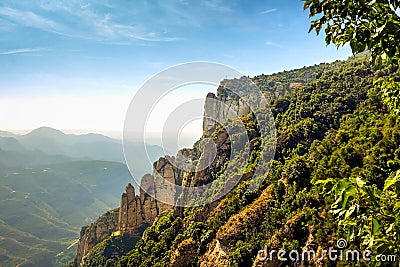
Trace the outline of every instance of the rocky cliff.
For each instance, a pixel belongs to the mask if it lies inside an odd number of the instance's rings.
[[[78,251],[75,261],[75,266],[81,265],[91,249],[112,234],[116,235],[137,237],[147,226],[153,224],[157,217],[175,207],[169,203],[175,203],[179,200],[187,199],[193,197],[176,191],[173,185],[180,185],[194,187],[203,185],[212,182],[214,173],[218,173],[230,156],[230,140],[227,131],[221,128],[216,135],[210,136],[222,122],[228,119],[250,113],[249,103],[244,102],[239,96],[229,90],[229,87],[241,85],[247,86],[248,79],[238,79],[233,82],[226,81],[221,84],[217,91],[217,95],[210,92],[207,96],[204,108],[203,131],[203,136],[193,149],[181,149],[175,157],[168,156],[162,157],[153,164],[153,173],[144,175],[141,180],[141,187],[138,195],[131,184],[126,185],[126,192],[122,194],[119,209],[108,212],[91,225],[82,228]],[[253,103],[256,107],[261,107],[260,101],[251,96],[247,100]],[[182,208],[175,208],[175,215],[182,215]],[[193,166],[189,171],[185,166],[189,163]],[[234,114],[230,114],[233,110]]]
[[[96,221],[89,226],[82,227],[80,234],[80,238],[77,251],[77,254],[74,261],[74,266],[79,266],[84,259],[86,255],[90,252],[92,248],[109,236],[116,230],[118,225],[119,209],[115,209],[105,213]]]
[[[217,126],[221,124],[228,119],[239,118],[244,115],[246,115],[260,108],[265,107],[267,103],[263,102],[259,94],[259,89],[248,77],[243,77],[239,79],[227,80],[222,81],[217,90],[217,94],[211,93],[207,95],[204,108],[203,127],[203,136],[208,137],[213,133]],[[265,99],[270,99],[270,96]],[[267,95],[263,94],[265,98]]]
[[[126,192],[122,194],[120,207],[119,212],[118,225],[118,229],[122,234],[124,233],[133,234],[138,227],[143,224],[144,220],[143,219],[143,209],[140,200],[139,196],[136,196],[134,187],[129,183],[126,188]]]
[[[152,175],[148,174],[142,177],[141,184],[140,194],[136,196],[134,187],[130,184],[126,187],[126,193],[122,194],[119,213],[118,228],[121,234],[131,234],[144,224],[152,224],[158,215],[172,209],[173,206],[157,200],[158,199],[163,199],[167,202],[174,203],[176,196],[175,192],[171,190],[172,194],[161,196],[163,192],[161,189],[169,186],[168,182],[172,184],[176,184],[183,179],[180,178],[181,173],[172,163],[175,158],[166,156],[159,159],[153,164],[154,171]]]
[[[356,174],[364,175],[370,184],[383,185],[388,173],[392,171],[387,162],[391,161],[399,166],[399,137],[398,117],[386,110],[372,85],[372,75],[360,76],[359,72],[368,68],[368,63],[358,60],[347,62],[340,62],[284,73],[258,81],[264,86],[274,88],[280,79],[290,87],[299,87],[291,95],[270,102],[278,132],[275,158],[271,164],[260,163],[262,145],[269,144],[257,131],[256,113],[239,118],[245,126],[250,142],[250,157],[246,165],[242,165],[228,173],[224,172],[226,164],[240,165],[229,154],[231,141],[226,131],[212,120],[204,122],[204,136],[191,149],[180,151],[193,161],[195,167],[190,171],[178,171],[173,163],[180,162],[179,157],[164,157],[154,164],[159,173],[145,176],[142,183],[148,194],[139,193],[143,221],[152,222],[134,248],[125,253],[117,253],[119,258],[110,258],[109,254],[94,254],[91,266],[248,266],[324,266],[331,263],[327,261],[281,261],[277,258],[267,261],[257,257],[258,252],[266,248],[277,251],[281,249],[298,251],[311,250],[319,251],[333,247],[343,233],[337,229],[338,221],[328,210],[334,199],[325,197],[320,184],[314,185],[315,179],[339,179]],[[157,174],[171,182],[188,186],[199,186],[215,180],[217,188],[232,177],[241,176],[241,180],[227,195],[206,205],[196,207],[174,208],[174,212],[166,212],[172,208],[151,197],[159,194],[160,185],[168,188],[169,184],[157,183]],[[247,103],[238,101],[230,91],[225,91],[222,83],[216,95],[208,94],[207,101],[219,100],[239,114],[245,113]],[[220,118],[226,110],[217,108],[206,111],[211,117]],[[263,180],[256,190],[249,190],[252,178]],[[318,74],[312,83],[303,78],[309,71]],[[167,197],[178,201],[183,195],[179,192],[174,192]],[[232,120],[226,124],[233,128],[238,121]],[[252,177],[258,168],[262,170],[257,177]],[[201,169],[203,163],[210,163],[207,168]],[[137,198],[132,196],[130,200],[137,203]],[[119,249],[109,246],[113,253]],[[368,155],[368,160],[363,160],[363,155]],[[131,221],[133,227],[138,221]],[[355,247],[363,245],[355,242]]]
[[[196,187],[208,184],[216,179],[220,173],[224,171],[226,167],[225,163],[230,161],[232,140],[227,130],[223,127],[219,127],[228,120],[235,120],[251,113],[256,110],[267,106],[267,102],[261,100],[257,86],[246,77],[222,81],[215,94],[209,93],[204,104],[203,137],[194,145],[193,149],[181,149],[175,157],[165,156],[153,163],[153,174],[147,174],[141,178],[141,190],[136,194],[134,187],[130,184],[126,187],[126,192],[122,194],[118,219],[111,232],[115,232],[120,235],[137,237],[141,230],[154,223],[160,215],[174,209],[174,216],[183,216],[183,208],[175,207],[170,204],[193,198],[192,196],[176,190],[173,185]],[[226,259],[226,239],[221,237],[214,240],[213,245],[208,249],[203,257],[204,266],[212,266],[214,257],[218,258],[222,264]],[[171,261],[173,266],[180,266],[188,257],[189,252],[198,250],[198,245],[190,239],[185,239],[173,254]],[[95,244],[101,242],[107,235],[102,235],[97,238],[92,239],[93,235],[90,230],[84,232],[78,253],[76,263],[86,255],[93,246],[87,244]],[[252,124],[250,131],[246,134],[250,139],[250,149],[257,147],[257,131]],[[277,96],[265,90],[264,95],[270,100]],[[278,96],[280,97],[290,91],[291,85],[284,91],[279,91]],[[198,216],[203,218],[207,217],[207,211],[199,212]],[[256,79],[257,84],[265,87],[271,84],[264,84]],[[242,179],[252,176],[252,172],[244,174]],[[191,165],[190,171],[184,167],[188,161]],[[242,123],[252,123],[250,117]],[[277,92],[275,83],[272,91]],[[240,139],[241,135],[234,137]]]
[[[181,184],[183,177],[183,172],[178,169],[173,163],[176,157],[162,157],[153,164],[154,170],[153,174],[147,174],[142,177],[140,193],[136,195],[134,187],[129,183],[126,187],[126,192],[122,194],[121,199],[120,208],[108,212],[100,217],[97,221],[88,226],[82,228],[76,257],[74,261],[74,266],[79,266],[83,264],[86,257],[96,245],[100,243],[106,238],[112,235],[117,236],[124,236],[136,241],[146,227],[152,224],[158,215],[172,209],[173,206],[156,200],[156,198],[166,199],[173,202],[178,197],[178,193],[165,196],[161,196],[161,188],[169,185],[163,179],[173,184]]]

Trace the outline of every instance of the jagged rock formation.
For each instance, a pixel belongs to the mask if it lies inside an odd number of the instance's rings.
[[[250,107],[225,87],[230,85],[228,83],[219,87],[217,94],[209,93],[205,104],[205,116],[203,120],[203,127],[204,137],[208,138],[201,148],[197,147],[198,152],[187,148],[179,151],[176,157],[162,157],[153,164],[153,173],[144,175],[141,180],[141,188],[137,196],[134,188],[130,183],[126,187],[126,192],[122,194],[120,208],[107,213],[89,227],[83,227],[77,255],[75,259],[75,266],[79,266],[92,248],[114,232],[120,235],[136,237],[149,225],[153,223],[159,215],[173,209],[174,206],[166,203],[175,203],[179,199],[187,198],[192,196],[186,196],[175,190],[174,185],[178,185],[194,187],[212,182],[211,170],[217,172],[220,167],[217,163],[225,162],[230,157],[230,142],[228,133],[223,129],[215,136],[210,136],[219,124],[218,120],[224,120],[228,117],[232,118],[249,113]],[[183,255],[188,254],[183,251],[177,251],[175,257],[177,267]],[[187,166],[188,162],[194,167],[190,172],[183,166]],[[182,209],[175,208],[174,213],[179,214]],[[208,117],[215,117],[217,121],[209,120]],[[104,221],[112,221],[106,227]],[[236,114],[231,115],[232,109]]]
[[[223,80],[217,90],[217,95],[210,93],[207,94],[204,108],[203,127],[203,136],[208,137],[213,133],[217,126],[228,119],[237,118],[250,113],[260,108],[265,107],[267,103],[261,101],[258,89],[255,84],[251,83],[250,79],[246,77],[239,78],[241,79]],[[234,92],[228,88],[236,88]]]
[[[153,174],[154,182],[155,195],[158,200],[163,200],[157,202],[157,206],[159,213],[173,208],[173,206],[166,203],[175,203],[176,199],[176,191],[173,185],[179,184],[178,181],[182,180],[180,176],[182,172],[175,165],[175,157],[167,157],[158,159],[154,164],[154,170]]]
[[[86,255],[90,252],[92,248],[109,236],[116,230],[118,225],[119,209],[115,209],[105,213],[96,221],[89,226],[82,227],[80,234],[80,238],[77,251],[77,254],[74,261],[74,266],[79,266],[84,259]]]
[[[114,266],[149,266],[156,264],[163,266],[284,266],[324,266],[325,262],[312,261],[304,262],[282,262],[277,258],[266,260],[256,258],[259,249],[277,250],[287,248],[299,251],[314,249],[319,256],[322,249],[334,246],[338,236],[335,227],[337,221],[327,212],[328,203],[318,193],[318,188],[310,184],[311,179],[330,176],[336,172],[346,162],[346,172],[350,173],[379,166],[388,171],[385,161],[377,165],[379,155],[375,156],[375,148],[386,138],[391,141],[381,148],[399,149],[395,134],[399,132],[394,115],[383,111],[381,105],[375,106],[375,96],[367,99],[367,91],[374,88],[366,86],[368,80],[353,74],[365,68],[368,64],[346,65],[334,63],[329,71],[318,77],[316,82],[299,88],[295,94],[271,102],[271,109],[276,118],[278,129],[278,152],[272,165],[256,162],[263,143],[268,145],[256,130],[256,113],[242,117],[250,142],[251,157],[247,165],[240,166],[239,171],[225,172],[224,164],[240,165],[236,158],[229,159],[229,147],[230,139],[224,130],[212,121],[204,121],[204,137],[191,149],[179,152],[193,161],[194,170],[180,173],[174,166],[178,158],[162,158],[154,164],[159,173],[143,177],[142,185],[145,190],[139,194],[143,220],[154,224],[147,229],[141,242],[131,251],[113,258],[104,254],[97,254],[98,262],[114,261]],[[167,182],[189,186],[199,186],[215,180],[217,186],[236,176],[240,177],[239,184],[224,197],[201,207],[174,208],[174,212],[161,217],[160,211],[170,209],[149,195],[156,196],[161,185],[168,188],[169,183],[157,183],[158,174]],[[363,167],[351,165],[353,161],[347,157],[347,148],[357,147],[362,155],[367,144],[372,146],[366,150],[376,161]],[[242,103],[221,89],[217,95],[209,94],[207,99],[226,99],[239,114],[246,111]],[[283,93],[308,81],[292,77],[294,73],[282,73],[282,83],[285,87]],[[248,191],[256,166],[264,170],[265,179],[262,185],[254,191]],[[258,81],[265,87],[274,88],[281,85],[278,78]],[[359,144],[360,140],[370,140],[365,129],[377,132],[380,137],[373,141],[363,141]],[[342,159],[331,166],[321,168],[327,161],[332,162],[338,158]],[[178,191],[167,197],[179,200],[182,196]],[[234,127],[238,121],[234,120],[223,125]],[[202,164],[211,162],[209,169],[201,169]],[[391,151],[387,158],[398,160]],[[367,117],[367,122],[361,122],[360,115]],[[217,118],[221,114],[211,108]],[[348,130],[353,137],[344,135]],[[376,119],[378,124],[369,124]],[[215,193],[213,188],[206,193]],[[220,170],[224,171],[223,175],[218,174]],[[110,251],[115,247],[107,246]]]
[[[170,186],[167,181],[172,184],[181,183],[183,178],[183,173],[174,165],[175,157],[163,157],[154,163],[154,170],[152,175],[146,174],[141,181],[140,195],[136,195],[134,186],[129,183],[126,187],[126,191],[121,197],[120,208],[110,211],[103,215],[95,222],[90,226],[86,226],[82,228],[76,257],[74,262],[75,266],[81,265],[91,249],[113,233],[126,236],[131,236],[135,241],[147,226],[152,224],[158,215],[172,209],[174,206],[156,200],[153,196],[157,196],[157,198],[166,199],[172,203],[176,200],[178,194],[174,191],[170,194],[163,196],[159,195],[163,192],[161,189]]]
[[[129,183],[126,187],[126,193],[122,193],[120,208],[119,213],[118,226],[118,230],[123,233],[133,234],[138,227],[143,224],[143,216],[142,207],[139,196],[136,196],[134,187]]]
[[[184,172],[179,169],[175,164],[175,158],[166,156],[167,157],[162,157],[153,164],[154,170],[152,175],[148,174],[142,177],[141,183],[140,194],[136,196],[134,188],[130,183],[126,188],[126,193],[123,194],[121,198],[120,213],[118,225],[118,229],[121,234],[131,234],[144,223],[152,224],[158,215],[172,209],[173,205],[167,203],[175,203],[178,196],[173,186],[176,184],[180,184],[183,178]]]
[[[141,231],[156,220],[157,216],[174,208],[172,204],[179,200],[192,197],[184,195],[180,192],[176,192],[174,185],[178,185],[195,187],[212,182],[213,178],[211,172],[218,172],[221,167],[220,164],[229,159],[231,147],[228,133],[223,129],[215,135],[211,135],[219,124],[218,120],[226,121],[227,118],[233,118],[249,113],[250,109],[247,103],[226,88],[233,85],[227,81],[218,88],[217,95],[209,92],[205,105],[205,115],[203,121],[204,142],[193,149],[183,149],[179,151],[176,157],[165,156],[153,163],[153,173],[144,175],[141,180],[141,187],[137,196],[134,188],[130,183],[126,187],[126,192],[122,194],[119,209],[107,213],[89,227],[83,227],[75,264],[78,267],[92,248],[114,232],[120,235],[137,237]],[[183,255],[188,254],[182,250],[175,253],[176,266],[179,266]],[[174,214],[178,214],[183,210],[175,207]],[[248,79],[240,79],[235,82],[244,83]],[[185,168],[188,164],[193,167],[190,171]],[[209,116],[217,119],[210,121]],[[190,242],[183,247],[191,246]],[[259,100],[254,99],[255,103]]]
[[[140,199],[142,206],[143,219],[149,222],[153,222],[155,219],[158,213],[157,204],[155,199],[153,198],[148,194],[145,192],[154,193],[154,179],[152,175],[148,174],[146,174],[146,175],[142,177],[140,193]]]

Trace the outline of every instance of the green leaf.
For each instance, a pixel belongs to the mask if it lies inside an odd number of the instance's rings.
[[[334,182],[334,179],[330,178],[323,180],[317,180],[314,184],[316,185],[321,184],[325,185],[325,184]]]
[[[385,182],[384,189],[385,191],[390,187],[400,181],[398,173],[400,172],[398,170],[397,174],[392,177],[387,178]]]
[[[370,187],[365,187],[365,191],[366,191],[372,203],[375,208],[379,208],[379,205],[376,199],[375,193],[373,191]]]
[[[312,0],[306,0],[304,4],[304,8],[303,6],[304,10],[305,10],[309,8],[312,2]]]
[[[386,22],[385,24],[380,27],[376,28],[375,32],[372,36],[372,38],[375,38],[379,36],[385,28],[387,24]]]
[[[342,197],[342,209],[345,209],[347,202],[350,196],[352,196],[356,193],[356,189],[355,187],[351,185],[352,186],[350,186],[345,189],[344,189]]]
[[[345,189],[343,189],[339,195],[336,199],[336,200],[332,205],[332,206],[336,206],[340,203],[342,203],[342,201]]]
[[[344,192],[344,196],[341,198],[343,198],[342,205],[342,209],[345,209],[349,196],[346,192]]]
[[[366,183],[361,177],[358,177],[354,180],[356,180],[356,183],[358,187],[362,188],[364,187]]]
[[[352,215],[355,210],[356,207],[355,206],[351,206],[346,212],[344,218],[344,220],[346,220]]]
[[[377,234],[380,230],[380,225],[378,221],[374,218],[372,220],[373,225],[372,232],[373,235]]]

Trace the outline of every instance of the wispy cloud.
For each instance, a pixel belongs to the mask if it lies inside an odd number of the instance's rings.
[[[272,47],[282,48],[282,45],[279,44],[272,41],[266,41],[264,44],[268,46],[274,46]]]
[[[164,65],[164,63],[162,62],[151,61],[147,61],[143,63],[149,66],[158,67],[162,65]]]
[[[30,53],[39,52],[45,50],[42,48],[20,48],[22,49],[17,49],[2,51],[1,50],[0,55],[8,55],[19,54]]]
[[[168,42],[181,40],[183,38],[176,37],[172,37],[164,36],[158,33],[151,31],[147,32],[141,27],[122,24],[110,22],[105,19],[101,20],[95,20],[91,21],[92,25],[92,29],[95,34],[92,38],[99,40],[115,40],[124,39],[145,41],[156,42]]]
[[[0,15],[7,17],[12,21],[23,26],[42,30],[55,33],[62,34],[62,29],[61,25],[50,19],[45,18],[38,15],[30,11],[23,11],[7,7],[0,7]]]
[[[203,0],[202,3],[205,7],[218,11],[222,13],[226,13],[234,11],[232,9],[232,8],[227,5],[226,2],[219,0]]]
[[[51,5],[40,5],[41,11],[45,11],[46,14],[50,14],[54,17],[62,15],[66,15],[75,20],[65,21],[57,19],[57,21],[41,15],[37,12],[19,10],[9,7],[0,7],[0,15],[4,16],[10,21],[21,26],[33,28],[52,33],[73,38],[84,39],[94,41],[118,44],[136,40],[151,42],[169,42],[182,40],[182,38],[170,36],[148,29],[147,25],[131,25],[117,22],[108,14],[100,13],[94,11],[90,4],[83,5],[79,2],[72,1],[64,5],[51,3]],[[79,23],[81,27],[77,27],[70,22]]]
[[[278,9],[274,8],[272,9],[268,9],[261,12],[259,13],[262,14],[268,14],[278,11]]]

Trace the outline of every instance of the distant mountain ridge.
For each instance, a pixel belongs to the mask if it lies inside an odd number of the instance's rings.
[[[120,162],[124,162],[121,141],[105,136],[98,134],[88,134],[82,135],[66,134],[59,130],[48,127],[41,127],[23,135],[19,135],[3,131],[0,132],[0,147],[4,150],[11,150],[15,151],[18,143],[20,144],[19,149],[20,151],[22,147],[27,150],[39,150],[50,155],[63,155],[75,158],[87,158],[99,160],[107,160]],[[100,155],[95,151],[91,151],[91,146],[97,146],[106,147],[107,156]],[[15,147],[4,147],[7,143],[11,143],[13,141]]]
[[[99,134],[93,133],[84,134],[80,135],[76,134],[66,134],[60,130],[49,127],[40,127],[22,136],[29,138],[33,138],[37,137],[42,138],[59,139],[58,140],[66,143],[89,142],[110,142],[119,143],[120,141],[116,139]]]
[[[6,131],[1,131],[0,129],[0,137],[16,137],[17,135],[13,133]]]
[[[0,130],[0,266],[65,266],[73,257],[76,247],[71,245],[79,236],[80,226],[91,222],[104,212],[119,205],[120,193],[128,182],[134,183],[130,172],[125,164],[122,145],[122,141],[95,133],[80,135],[66,134],[59,130],[47,127],[42,127],[25,134],[16,134]],[[142,153],[136,152],[137,168],[133,175],[141,178],[142,173],[150,172],[153,168],[147,156]],[[147,149],[150,158],[155,159],[163,155],[161,147],[148,145]],[[138,148],[144,146],[137,143]]]
[[[123,141],[99,134],[93,133],[80,135],[72,134],[66,134],[59,130],[48,127],[41,127],[23,135],[20,135],[5,131],[0,131],[0,150],[4,150],[0,157],[0,164],[7,166],[18,166],[25,167],[29,165],[38,165],[41,160],[44,164],[51,163],[56,163],[79,160],[98,160],[118,162],[126,164],[123,152],[122,142]],[[133,172],[134,177],[140,177],[153,169],[151,163],[163,155],[163,151],[161,147],[154,145],[146,145],[147,152],[140,149],[144,145],[134,142],[133,146],[137,155],[137,167]],[[7,158],[12,158],[16,160],[7,160]],[[146,160],[148,157],[150,161]]]

